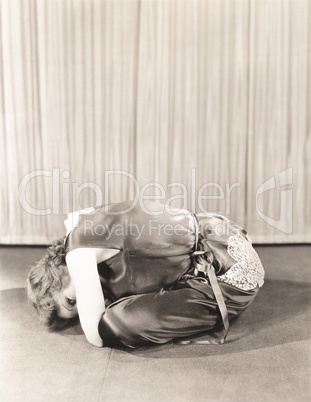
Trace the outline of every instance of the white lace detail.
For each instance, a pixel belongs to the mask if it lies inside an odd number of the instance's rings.
[[[237,261],[225,274],[218,276],[218,280],[225,282],[243,290],[250,290],[256,288],[258,284],[260,288],[263,285],[265,272],[260,260],[251,243],[245,239],[242,235],[238,234],[229,237],[227,250],[229,255],[235,260]]]

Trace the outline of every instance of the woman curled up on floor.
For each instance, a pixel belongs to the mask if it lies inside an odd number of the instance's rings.
[[[195,214],[183,209],[170,209],[165,205],[155,202],[135,203],[129,201],[120,203],[88,209],[71,214],[66,222],[67,235],[53,243],[42,258],[29,272],[27,283],[27,293],[41,320],[47,327],[58,329],[78,315],[83,330],[88,341],[94,346],[125,347],[135,348],[143,345],[162,344],[173,340],[178,343],[223,343],[228,332],[229,322],[242,313],[255,298],[264,281],[264,269],[244,229],[222,215],[211,213]],[[195,340],[200,335],[200,341]]]

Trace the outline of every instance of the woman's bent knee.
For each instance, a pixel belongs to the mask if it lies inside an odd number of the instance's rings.
[[[124,302],[117,303],[108,307],[105,312],[102,316],[99,323],[98,328],[99,333],[104,343],[104,346],[113,347],[124,347],[135,348],[140,346],[139,337],[135,328],[135,324],[136,320],[132,316],[130,311],[126,311],[126,301],[122,301]]]

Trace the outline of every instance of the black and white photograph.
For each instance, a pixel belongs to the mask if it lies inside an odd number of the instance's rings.
[[[0,214],[0,401],[9,402],[311,402],[311,0],[0,0]]]

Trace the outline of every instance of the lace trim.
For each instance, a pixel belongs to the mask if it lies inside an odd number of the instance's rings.
[[[265,272],[260,260],[251,243],[245,239],[242,235],[238,234],[229,237],[227,250],[229,255],[235,260],[237,261],[225,274],[218,276],[218,280],[225,282],[243,290],[250,290],[256,288],[258,284],[260,288],[263,285]]]

